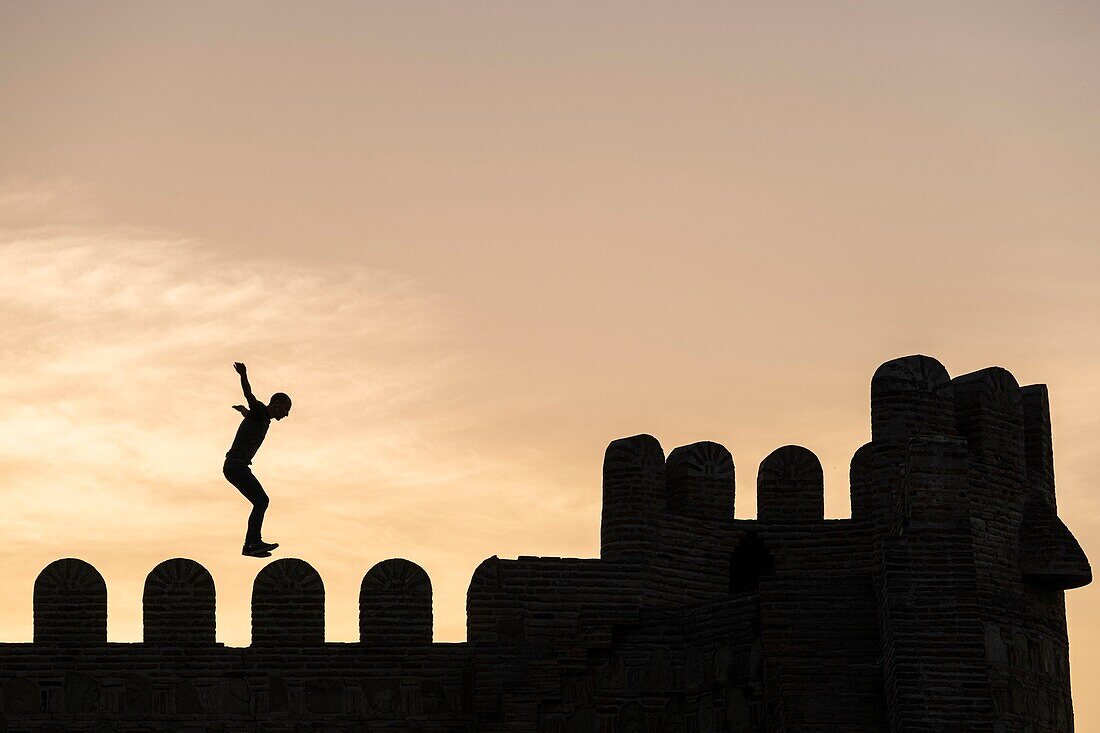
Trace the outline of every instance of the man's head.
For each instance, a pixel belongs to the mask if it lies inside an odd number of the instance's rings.
[[[268,410],[271,417],[276,420],[280,420],[288,415],[291,407],[291,399],[287,394],[279,392],[272,395],[268,406]]]

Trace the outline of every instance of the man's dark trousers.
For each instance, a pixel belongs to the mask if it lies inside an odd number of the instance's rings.
[[[227,480],[234,486],[252,503],[253,507],[248,519],[245,544],[249,545],[261,542],[261,527],[265,512],[269,504],[269,499],[261,484],[253,474],[248,464],[242,461],[227,459],[223,467],[223,473]]]

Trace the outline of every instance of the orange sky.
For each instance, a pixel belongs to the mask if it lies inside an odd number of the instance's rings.
[[[0,453],[1,639],[30,639],[32,579],[53,558],[76,555],[93,563],[108,580],[111,640],[138,640],[144,574],[165,557],[190,556],[212,570],[218,589],[220,640],[247,644],[250,584],[261,563],[238,555],[247,505],[219,474],[240,398],[232,361],[247,361],[258,395],[287,390],[296,400],[290,419],[274,425],[254,467],[273,499],[264,533],[318,568],[327,586],[329,640],[355,639],[357,583],[375,561],[401,555],[426,567],[435,587],[436,640],[462,639],[468,577],[484,556],[597,554],[602,450],[611,438],[648,431],[670,449],[703,438],[725,443],[738,466],[737,516],[753,517],[755,467],[777,445],[800,442],[818,453],[826,469],[826,516],[848,516],[847,463],[868,436],[868,381],[878,363],[909,352],[935,355],[955,375],[993,364],[1051,388],[1060,513],[1095,562],[1100,564],[1100,390],[1095,381],[1100,353],[1100,8],[1094,3],[469,3],[0,4]],[[1100,729],[1100,662],[1085,653],[1100,646],[1100,592],[1091,587],[1067,594],[1078,730]]]

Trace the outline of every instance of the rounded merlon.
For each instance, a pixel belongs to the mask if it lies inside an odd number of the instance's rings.
[[[50,563],[40,573],[36,579],[33,592],[34,626],[34,642],[43,644],[106,643],[107,633],[107,589],[102,575],[91,564],[76,558],[63,558]]]
[[[890,360],[880,365],[872,377],[870,390],[872,437],[875,442],[903,442],[916,435],[955,435],[954,405],[951,379],[946,369],[934,358],[923,355],[911,355]]]
[[[721,444],[709,441],[702,441],[674,449],[669,455],[666,464],[666,471],[668,490],[667,504],[669,509],[678,514],[716,521],[731,520],[734,515],[735,489],[735,467],[731,453]]]
[[[758,520],[775,522],[821,520],[824,516],[823,473],[820,461],[813,452],[801,446],[787,445],[775,450],[760,463],[757,484]]]
[[[392,558],[378,563],[367,572],[361,583],[359,599],[359,625],[361,642],[378,644],[395,643],[419,643],[430,644],[432,640],[432,587],[429,576],[419,565],[403,558]]]
[[[652,435],[643,434],[611,441],[605,452],[603,468],[603,510],[601,524],[601,558],[612,560],[637,560],[645,557],[652,551],[654,540],[654,526],[666,504],[665,457],[660,444]]]
[[[324,642],[324,585],[317,571],[308,563],[300,559],[288,558],[272,562],[261,570],[254,583],[252,599],[252,645],[280,644],[285,645],[320,644]]]
[[[157,565],[146,577],[143,595],[143,616],[144,642],[150,644],[177,645],[215,644],[216,595],[213,578],[207,569],[197,562],[186,558],[172,558]]]
[[[854,453],[850,463],[849,478],[850,486],[851,518],[861,520],[869,520],[875,518],[875,508],[876,498],[873,481],[873,463],[875,444],[871,442],[863,445]]]

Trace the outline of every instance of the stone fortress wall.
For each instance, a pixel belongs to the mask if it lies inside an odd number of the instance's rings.
[[[300,559],[277,559],[258,573],[252,593],[252,646],[232,649],[215,642],[215,589],[210,573],[193,561],[177,558],[158,564],[145,581],[143,643],[106,642],[106,583],[93,567],[77,559],[57,560],[43,570],[34,586],[34,643],[0,645],[0,731],[301,731],[615,733],[969,731],[1049,733],[1073,730],[1064,591],[1091,582],[1091,569],[1078,543],[1057,515],[1048,399],[1045,385],[1019,387],[1010,373],[997,367],[954,378],[928,356],[907,356],[881,365],[871,382],[871,441],[856,451],[851,464],[851,519],[823,519],[822,467],[813,452],[798,446],[783,446],[763,460],[757,476],[757,520],[734,520],[734,464],[729,450],[707,441],[665,452],[646,434],[611,442],[605,455],[600,559],[490,557],[475,570],[468,592],[467,642],[432,643],[431,580],[408,560],[388,559],[369,570],[361,586],[359,643],[324,642],[324,586],[315,569]]]

